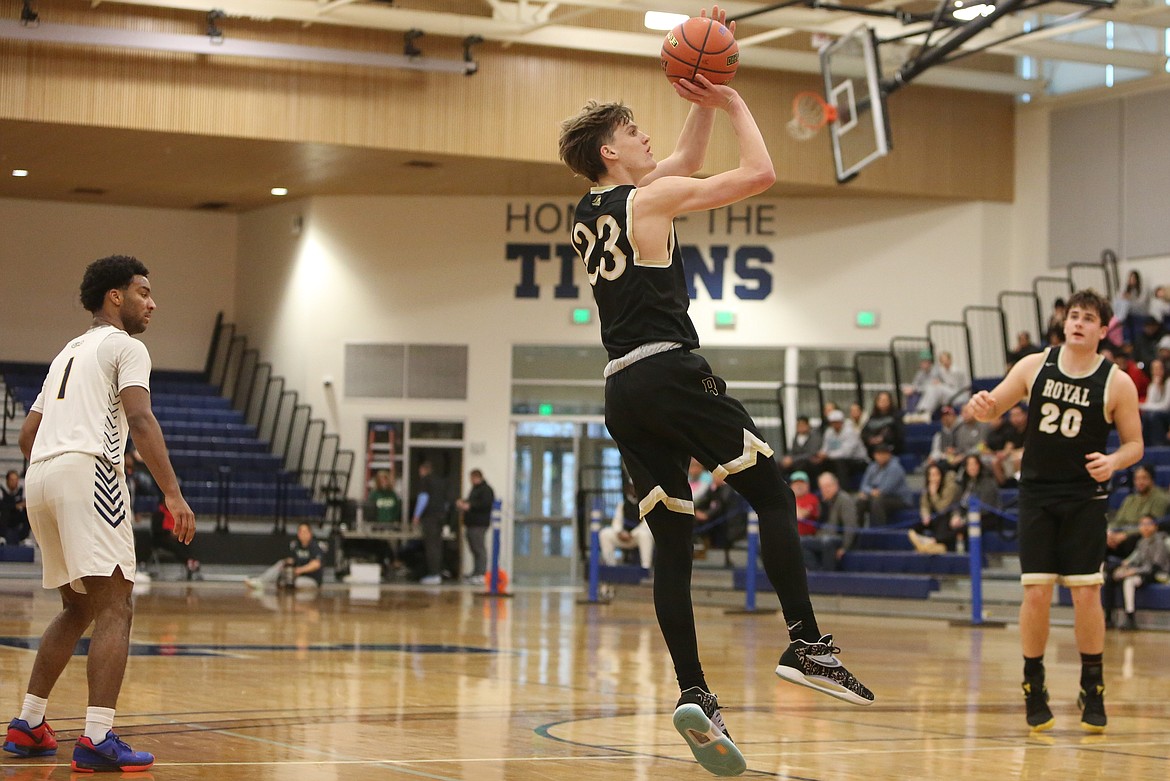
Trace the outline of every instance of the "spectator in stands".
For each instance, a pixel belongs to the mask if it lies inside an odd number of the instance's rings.
[[[847,427],[852,427],[855,431],[860,432],[868,418],[862,405],[855,401],[850,404],[846,420]]]
[[[821,497],[821,522],[815,535],[800,537],[806,568],[811,571],[822,570],[836,570],[843,555],[853,544],[858,528],[858,511],[856,501],[848,492],[842,491],[837,477],[831,471],[819,475],[818,481]]]
[[[1170,551],[1167,547],[1167,535],[1159,531],[1154,516],[1146,515],[1140,519],[1139,530],[1140,537],[1133,552],[1111,570],[1107,561],[1104,598],[1107,628],[1113,626],[1113,611],[1116,606],[1116,592],[1119,584],[1123,593],[1125,618],[1121,628],[1124,632],[1138,629],[1135,613],[1136,591],[1154,581],[1165,582],[1170,578]]]
[[[400,526],[402,522],[402,505],[400,496],[396,490],[393,473],[389,470],[379,470],[375,475],[375,486],[370,492],[367,501],[372,511],[370,520],[377,524],[385,526],[393,525]]]
[[[267,584],[275,584],[300,590],[319,589],[323,580],[324,553],[313,532],[309,523],[303,522],[298,525],[296,538],[290,542],[289,556],[275,563],[257,577],[245,579],[245,583],[254,590],[262,591]]]
[[[930,418],[940,407],[950,404],[963,404],[970,395],[970,379],[965,371],[954,366],[951,352],[942,351],[938,355],[938,360],[931,374],[929,382],[918,401],[916,411]]]
[[[456,506],[463,514],[464,532],[473,560],[472,572],[465,578],[465,583],[474,584],[483,582],[487,564],[486,533],[491,522],[491,516],[495,497],[494,490],[485,480],[481,469],[472,469],[469,474],[471,488],[467,497],[456,501]]]
[[[1046,329],[1046,337],[1045,341],[1051,346],[1062,344],[1064,341],[1064,321],[1066,317],[1067,311],[1066,303],[1064,299],[1058,297],[1053,303],[1053,310],[1050,315]]]
[[[688,470],[688,482],[690,489],[692,498],[692,502],[696,502],[709,490],[712,478],[711,473],[706,470],[698,460],[692,458]]]
[[[1017,404],[1010,409],[1007,414],[999,419],[995,428],[988,433],[986,443],[989,454],[989,462],[996,481],[1001,487],[1017,485],[1027,424],[1027,412],[1022,405]]]
[[[627,480],[623,494],[623,499],[617,505],[610,525],[600,530],[599,539],[602,563],[611,566],[616,565],[616,550],[620,548],[625,551],[638,550],[640,568],[649,570],[653,564],[653,555],[654,543],[653,536],[646,521],[640,518],[637,498],[633,483]]]
[[[956,531],[952,526],[952,517],[958,494],[958,489],[953,472],[944,469],[938,464],[929,464],[925,473],[925,486],[920,498],[919,511],[919,523],[908,531],[908,535],[916,550],[921,553],[941,553],[955,550]]]
[[[1170,388],[1166,381],[1166,364],[1156,358],[1149,364],[1150,380],[1145,399],[1139,405],[1143,428],[1143,440],[1147,446],[1158,446],[1167,444],[1167,433],[1170,429]]]
[[[725,567],[732,567],[730,551],[735,542],[743,538],[746,533],[748,506],[738,493],[719,476],[713,476],[710,487],[701,500],[695,503],[694,513],[697,527],[703,529],[697,533],[706,538],[711,548],[722,548],[725,555]]]
[[[998,510],[1001,506],[1000,488],[980,456],[973,454],[964,459],[963,467],[957,477],[958,496],[951,516],[951,528],[956,534],[956,547],[966,539],[965,531],[972,498],[977,500],[980,507]],[[999,528],[1000,520],[997,516],[983,516],[982,529],[993,530]]]
[[[894,455],[892,446],[886,442],[875,445],[872,463],[868,467],[862,478],[858,498],[858,505],[861,515],[867,517],[869,527],[887,526],[889,516],[896,511],[909,507],[911,502],[911,492],[906,480],[906,473],[900,462]]]
[[[904,429],[902,419],[902,412],[895,407],[891,393],[887,391],[881,391],[875,397],[872,409],[861,433],[862,439],[871,458],[878,444],[890,445],[892,454],[900,454],[904,448]]]
[[[448,520],[448,502],[445,483],[433,474],[432,466],[428,461],[422,461],[418,467],[417,493],[415,497],[412,524],[422,532],[426,566],[426,573],[418,582],[423,585],[440,585],[442,581],[443,547],[443,526]]]
[[[1007,360],[1007,365],[1006,369],[1009,370],[1019,360],[1027,355],[1034,354],[1042,351],[1042,348],[1032,342],[1030,332],[1025,330],[1017,333],[1017,341],[1015,349],[1008,352],[1006,356]]]
[[[24,494],[24,486],[17,471],[9,470],[6,475],[4,484],[0,488],[0,536],[7,545],[20,545],[28,540],[30,529]]]
[[[837,475],[841,484],[847,486],[854,485],[854,479],[867,465],[866,450],[857,431],[847,427],[844,413],[836,408],[827,413],[828,429],[823,433],[822,450],[812,459],[817,471],[830,470]]]
[[[1125,287],[1114,300],[1113,307],[1115,316],[1121,321],[1124,334],[1124,341],[1132,343],[1136,335],[1139,324],[1148,314],[1149,302],[1149,292],[1144,289],[1140,273],[1135,270],[1131,270],[1128,275]]]
[[[1158,344],[1165,334],[1160,320],[1151,316],[1147,316],[1142,319],[1141,325],[1134,337],[1132,349],[1132,359],[1149,374],[1150,365],[1156,358]]]
[[[802,536],[815,535],[820,515],[820,502],[816,495],[810,491],[809,476],[803,471],[796,471],[789,476],[788,482],[796,498],[796,514],[798,521],[798,533]]]
[[[1149,302],[1148,315],[1155,318],[1164,328],[1168,326],[1167,318],[1170,318],[1170,301],[1166,287],[1159,286],[1154,289],[1153,295]]]
[[[1138,393],[1139,403],[1146,399],[1149,382],[1149,378],[1139,365],[1134,360],[1124,345],[1113,357],[1114,363],[1133,380]]]
[[[1153,466],[1142,463],[1133,468],[1131,477],[1132,489],[1122,502],[1111,522],[1111,528],[1123,528],[1130,532],[1135,532],[1137,525],[1142,517],[1150,515],[1159,520],[1170,511],[1170,495],[1156,485]]]
[[[787,454],[781,457],[780,464],[783,471],[787,473],[795,470],[809,470],[813,465],[813,459],[822,448],[822,436],[820,432],[813,429],[807,416],[799,416],[796,422],[796,431],[793,437],[791,445]]]
[[[926,392],[935,375],[935,365],[929,352],[924,352],[920,359],[919,367],[909,383],[902,386],[902,393],[906,409],[916,409],[919,401]]]
[[[189,555],[189,548],[177,539],[174,532],[175,526],[175,519],[160,496],[157,501],[157,506],[151,514],[150,527],[150,543],[154,551],[164,551],[170,554],[175,562],[181,562],[185,564],[187,580],[202,580],[201,565],[199,560]]]
[[[937,464],[947,471],[951,471],[959,469],[965,454],[957,447],[956,434],[961,422],[954,408],[948,405],[940,409],[940,429],[932,437],[930,453],[927,458],[927,466]]]

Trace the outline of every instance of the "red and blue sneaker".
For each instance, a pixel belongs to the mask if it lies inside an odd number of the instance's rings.
[[[153,765],[155,758],[151,753],[134,751],[113,732],[109,731],[104,741],[94,744],[91,739],[84,735],[78,738],[74,748],[71,769],[76,772],[131,772],[147,770]]]
[[[44,720],[36,727],[30,727],[27,722],[19,718],[14,718],[9,725],[6,740],[2,749],[8,752],[23,757],[31,757],[51,755],[55,754],[58,746],[54,731]]]

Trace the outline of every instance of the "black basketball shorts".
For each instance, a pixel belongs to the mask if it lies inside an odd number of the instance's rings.
[[[1021,490],[1019,505],[1019,532],[1018,537],[1022,584],[1027,585],[1041,585],[1059,582],[1067,586],[1089,586],[1103,583],[1101,568],[1106,555],[1107,503],[1106,498],[1054,500],[1030,495]]]
[[[610,376],[605,383],[605,416],[607,426],[619,448],[638,495],[640,515],[644,515],[660,501],[673,512],[693,514],[693,504],[687,480],[687,467],[692,456],[706,468],[722,478],[752,468],[758,457],[771,458],[773,454],[741,402],[727,395],[725,381],[715,375],[704,358],[687,350],[676,349],[644,358]]]

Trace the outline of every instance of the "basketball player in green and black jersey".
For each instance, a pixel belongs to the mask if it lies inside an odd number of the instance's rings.
[[[1065,344],[1021,359],[994,390],[978,392],[968,404],[976,419],[989,423],[1024,398],[1028,400],[1029,409],[1021,472],[1019,508],[1019,548],[1024,596],[1020,611],[1027,724],[1035,731],[1050,729],[1054,723],[1044,679],[1043,657],[1049,631],[1049,610],[1054,586],[1059,580],[1071,590],[1074,608],[1075,634],[1082,661],[1080,705],[1083,730],[1101,733],[1106,725],[1102,663],[1105,631],[1100,592],[1106,548],[1108,484],[1114,473],[1139,461],[1144,451],[1136,387],[1130,378],[1096,352],[1112,315],[1110,303],[1093,290],[1082,290],[1070,297],[1064,326]],[[1116,425],[1121,444],[1113,453],[1105,453],[1108,433]]]
[[[672,220],[680,214],[726,206],[766,190],[775,180],[773,165],[759,129],[742,98],[730,87],[715,85],[700,75],[695,82],[677,82],[676,93],[693,103],[674,152],[660,163],[653,156],[649,137],[633,121],[632,112],[620,103],[591,103],[561,126],[560,156],[573,170],[597,184],[576,208],[572,240],[587,269],[600,315],[602,339],[611,360],[606,368],[606,421],[634,484],[640,510],[655,538],[654,601],[659,624],[670,652],[681,691],[673,722],[702,766],[716,775],[738,775],[747,766],[727,732],[700,665],[690,591],[694,511],[687,470],[692,456],[746,497],[758,514],[763,564],[782,604],[791,640],[775,671],[781,677],[860,705],[872,704],[873,696],[837,659],[832,637],[820,633],[810,600],[797,528],[793,493],[784,482],[771,450],[743,406],[726,394],[726,385],[695,352],[700,340],[687,312],[689,303],[682,259]],[[690,177],[701,168],[715,117],[724,111],[737,138],[740,158],[738,167],[702,180]],[[711,17],[722,23],[725,15],[714,7]]]

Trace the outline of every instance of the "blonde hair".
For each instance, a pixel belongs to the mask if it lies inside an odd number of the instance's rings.
[[[600,152],[601,146],[611,141],[617,129],[633,121],[632,111],[621,102],[601,103],[590,100],[578,114],[562,122],[558,146],[559,156],[572,170],[593,182],[597,182],[607,170]]]

